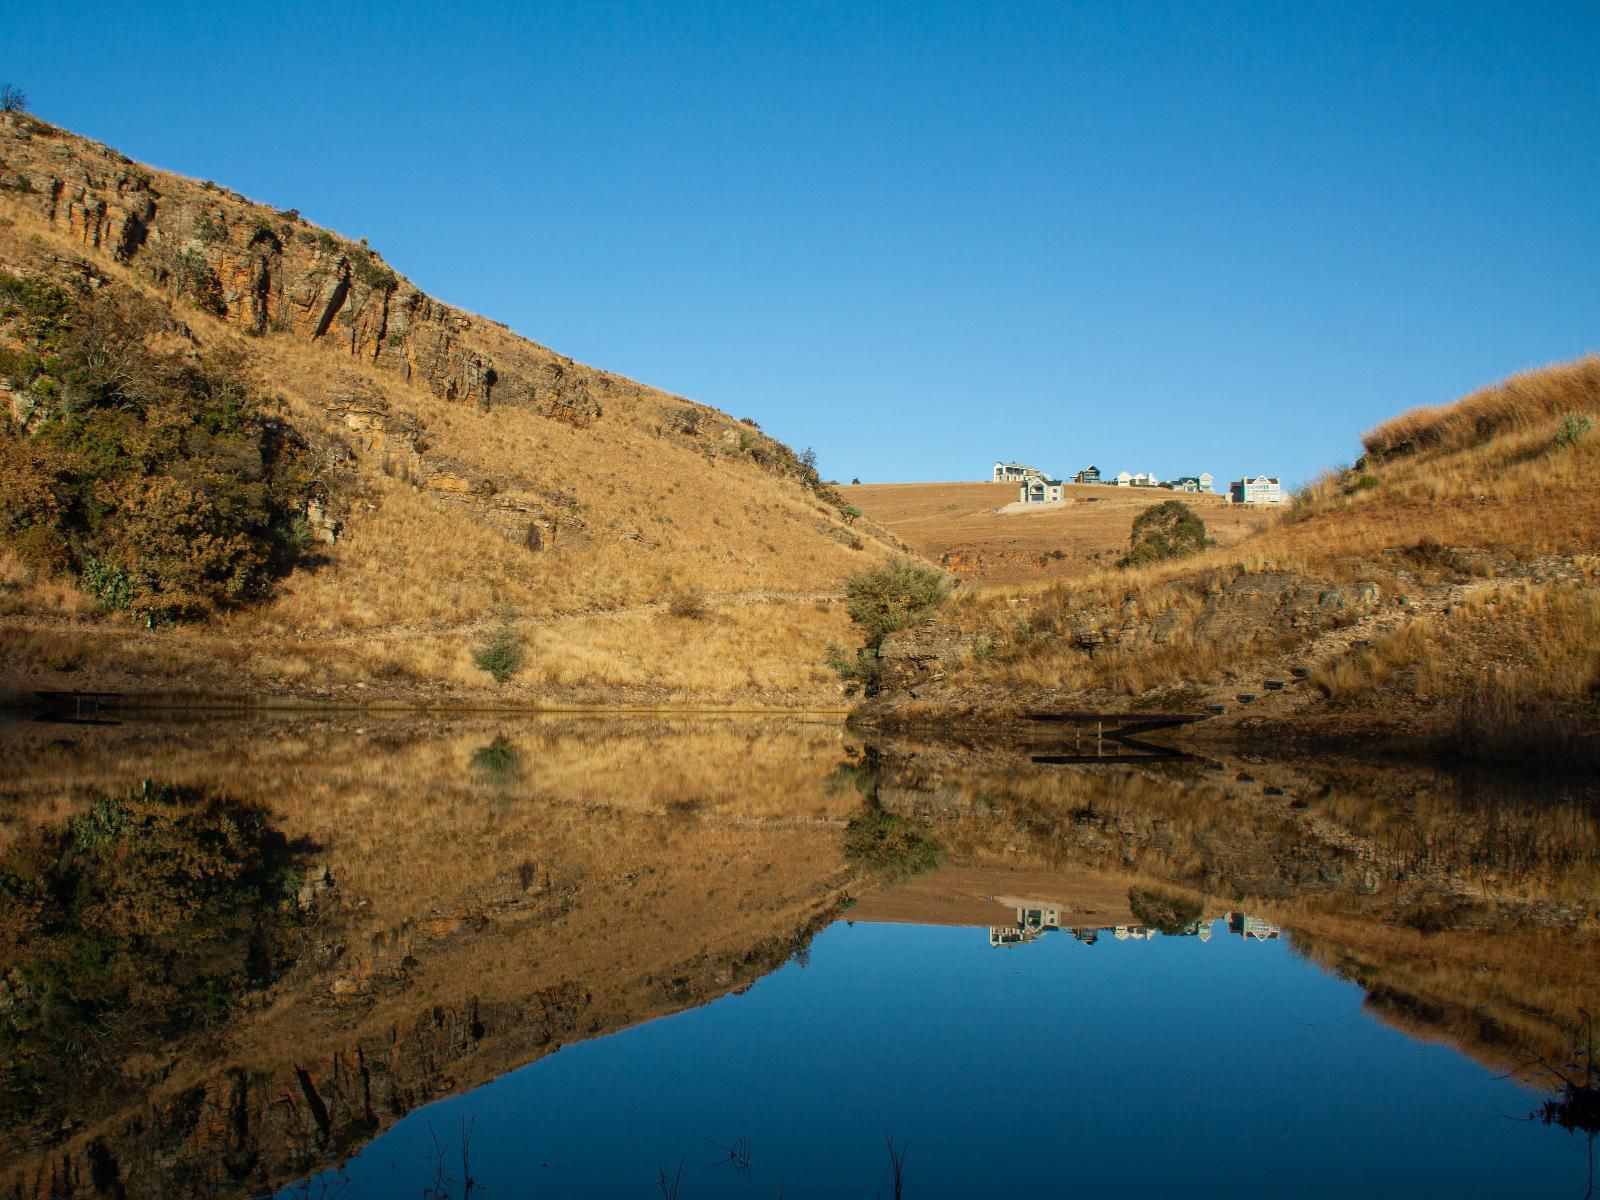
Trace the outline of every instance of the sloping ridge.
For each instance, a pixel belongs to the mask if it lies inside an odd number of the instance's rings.
[[[1000,595],[889,639],[882,652],[888,687],[869,714],[885,724],[956,719],[991,721],[1029,712],[1138,708],[1212,715],[1183,733],[1190,742],[1250,740],[1281,748],[1289,738],[1517,761],[1596,763],[1600,740],[1600,520],[1592,484],[1600,465],[1600,356],[1512,376],[1448,405],[1418,409],[1385,422],[1363,438],[1365,452],[1352,467],[1334,469],[1299,493],[1290,512],[1242,543],[1019,595]]]
[[[61,626],[62,590],[15,556],[0,559],[9,645],[0,640],[0,677],[13,689],[61,685],[41,663],[67,661],[77,688],[189,687],[354,698],[358,684],[397,698],[447,699],[490,686],[469,655],[491,626],[509,619],[540,658],[541,675],[524,674],[494,694],[565,701],[837,703],[837,685],[817,669],[827,640],[847,641],[843,616],[823,602],[845,575],[904,547],[871,521],[849,521],[810,461],[742,419],[573,361],[488,320],[434,300],[385,263],[376,251],[215,185],[144,167],[115,150],[18,113],[0,117],[0,270],[65,284],[86,298],[109,289],[168,312],[169,339],[196,357],[241,353],[263,391],[311,449],[317,468],[305,514],[318,542],[308,566],[280,584],[272,601],[233,615],[220,641],[190,625],[157,653],[112,644],[123,635],[82,603],[65,603],[71,621]],[[0,383],[0,414],[26,430],[37,399]],[[711,619],[669,627],[655,619],[671,600],[700,596],[677,611]],[[685,640],[703,643],[694,659],[658,657]],[[31,618],[52,609],[48,638]]]

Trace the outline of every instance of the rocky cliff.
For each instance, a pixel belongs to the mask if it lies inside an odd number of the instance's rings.
[[[517,405],[576,426],[586,426],[602,413],[601,398],[621,382],[533,344],[506,339],[503,328],[430,298],[393,270],[364,241],[350,242],[308,224],[295,212],[269,209],[208,181],[201,183],[144,168],[111,148],[63,133],[36,120],[14,114],[0,126],[0,184],[23,207],[91,252],[131,267],[151,284],[185,298],[246,334],[286,334],[368,363],[409,382],[416,382],[442,400],[482,406]]]

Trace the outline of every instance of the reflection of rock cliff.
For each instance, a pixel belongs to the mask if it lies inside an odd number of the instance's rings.
[[[432,735],[398,722],[355,738],[322,725],[230,731],[234,760],[218,765],[205,730],[88,729],[65,748],[43,726],[21,728],[5,747],[18,772],[0,791],[0,830],[15,850],[51,833],[28,814],[81,811],[81,796],[135,770],[156,771],[186,787],[221,784],[234,799],[260,805],[291,843],[319,847],[282,895],[302,930],[294,965],[264,989],[258,980],[227,998],[215,1027],[168,1031],[113,1063],[127,1087],[62,1106],[61,1119],[35,1125],[13,1112],[0,1158],[3,1194],[36,1197],[123,1187],[129,1195],[191,1194],[206,1180],[221,1194],[256,1194],[339,1157],[420,1104],[468,1089],[573,1042],[716,998],[784,963],[831,914],[845,880],[838,831],[859,798],[831,795],[826,778],[840,751],[837,728],[542,724],[503,734],[492,726],[462,725]],[[640,780],[632,765],[649,758],[652,774]]]

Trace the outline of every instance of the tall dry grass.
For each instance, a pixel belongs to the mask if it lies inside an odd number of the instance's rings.
[[[1521,373],[1449,404],[1417,408],[1390,419],[1362,436],[1365,452],[1380,460],[1397,455],[1436,451],[1464,450],[1484,444],[1504,434],[1530,430],[1570,412],[1600,414],[1600,356],[1590,356],[1576,361]]]

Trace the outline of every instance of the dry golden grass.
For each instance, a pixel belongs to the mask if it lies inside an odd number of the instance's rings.
[[[1065,485],[1063,495],[1070,503],[1064,507],[1001,514],[995,510],[1018,499],[1015,484],[969,483],[858,484],[839,489],[846,499],[918,552],[976,583],[1014,588],[1080,578],[1111,564],[1127,552],[1133,519],[1145,509],[1174,497],[1192,506],[1207,524],[1208,534],[1224,547],[1264,530],[1275,519],[1272,513],[1228,505],[1225,497],[1095,485]]]
[[[1166,688],[1172,704],[1194,703],[1221,684],[1310,660],[1323,693],[1347,699],[1343,715],[1376,711],[1395,700],[1395,719],[1440,733],[1453,728],[1461,706],[1489,680],[1503,701],[1496,715],[1467,713],[1469,726],[1503,718],[1507,709],[1587,711],[1577,729],[1592,725],[1597,693],[1595,579],[1600,573],[1600,511],[1592,482],[1600,476],[1600,431],[1563,436],[1567,413],[1600,414],[1600,359],[1519,376],[1444,409],[1409,414],[1386,427],[1413,431],[1384,443],[1411,447],[1325,477],[1302,495],[1290,517],[1234,546],[1140,569],[1100,571],[1047,589],[1000,589],[951,607],[947,621],[967,637],[971,652],[920,703],[937,703],[939,695],[979,710],[1061,703],[1073,695],[1130,696]],[[1315,608],[1292,624],[1269,609],[1228,626],[1198,624],[1228,588],[1248,590],[1249,576],[1306,587],[1313,602],[1323,591],[1376,583],[1386,606],[1405,596],[1412,608]],[[1076,635],[1085,629],[1106,637],[1090,654]],[[1515,586],[1492,588],[1497,575]]]
[[[346,699],[528,699],[541,688],[563,701],[597,702],[608,688],[630,689],[629,701],[836,704],[838,683],[817,669],[828,641],[845,641],[841,621],[811,606],[850,573],[882,561],[902,547],[869,520],[848,527],[831,499],[754,460],[742,447],[767,444],[756,431],[722,413],[600,371],[589,377],[603,393],[604,415],[581,429],[513,405],[487,410],[447,401],[340,349],[285,332],[247,338],[226,322],[184,305],[174,311],[207,350],[230,345],[247,353],[264,390],[315,444],[349,448],[335,508],[344,523],[339,540],[281,583],[272,600],[193,626],[148,634],[92,612],[68,580],[37,579],[10,558],[0,560],[1,678],[17,689],[55,685],[42,667],[43,629],[70,617],[81,640],[76,686],[299,694],[335,688]],[[139,272],[0,190],[0,264],[22,271],[80,256],[122,286],[174,303]],[[527,629],[535,668],[507,691],[470,665],[470,645],[508,608]],[[472,343],[509,361],[547,361],[558,357],[481,318],[470,318]],[[660,604],[686,592],[702,593],[719,616],[693,635],[656,617]],[[546,523],[544,548],[526,549],[523,536],[530,519]],[[51,143],[94,157],[103,153],[59,132]],[[413,453],[400,427],[419,429],[425,450]],[[213,190],[205,203],[242,204],[242,198]],[[177,194],[195,189],[194,182],[160,175]],[[389,431],[373,427],[371,414],[381,409]],[[620,625],[601,616],[632,612]],[[677,417],[693,411],[692,431]]]
[[[1600,357],[1592,356],[1575,361],[1517,374],[1496,385],[1479,390],[1451,404],[1413,409],[1385,422],[1362,437],[1366,452],[1381,460],[1389,456],[1473,448],[1504,434],[1534,430],[1569,413],[1600,413]]]

